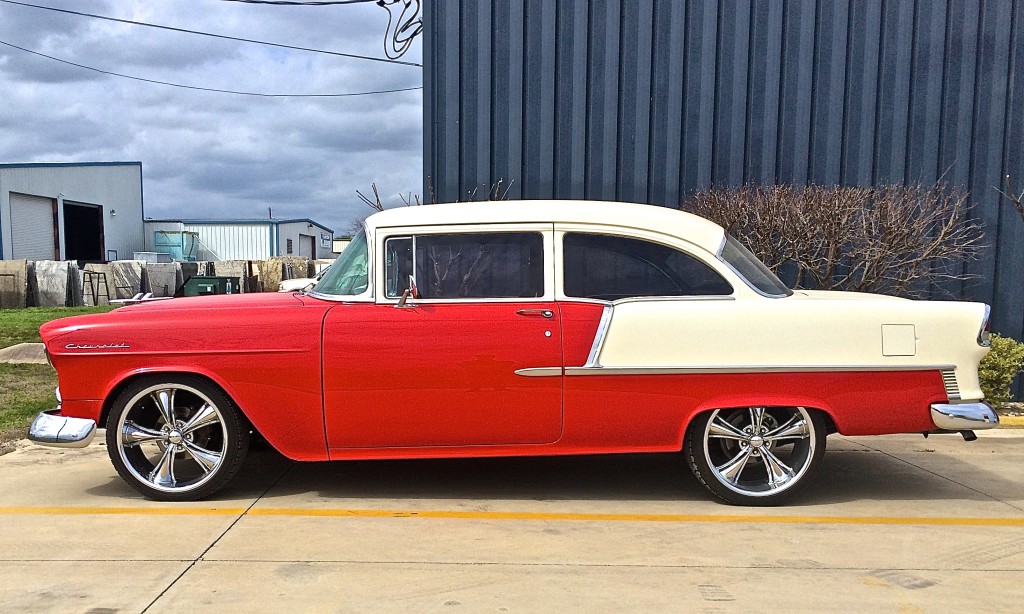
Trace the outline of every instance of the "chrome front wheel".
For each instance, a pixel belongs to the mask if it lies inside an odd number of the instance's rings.
[[[128,386],[115,401],[107,421],[108,452],[117,471],[133,488],[150,498],[169,501],[192,500],[207,496],[224,485],[238,470],[248,448],[248,433],[233,403],[221,390],[198,378],[181,376],[162,379],[148,378]]]
[[[776,505],[793,496],[808,480],[820,462],[824,452],[826,432],[821,413],[801,407],[775,407],[753,406],[742,408],[719,409],[696,416],[689,430],[685,446],[686,457],[692,471],[711,492],[732,504],[761,506]]]

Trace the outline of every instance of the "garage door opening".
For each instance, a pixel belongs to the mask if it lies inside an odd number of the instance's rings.
[[[316,238],[312,236],[301,234],[299,234],[299,255],[306,258],[313,259],[315,258],[316,250]]]
[[[64,221],[65,259],[92,262],[99,262],[104,260],[104,241],[102,207],[97,205],[90,205],[65,201],[63,207]]]

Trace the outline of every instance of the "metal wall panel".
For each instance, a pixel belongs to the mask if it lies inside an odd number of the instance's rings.
[[[425,5],[425,170],[440,201],[458,200],[499,180],[514,182],[510,198],[580,198],[637,201],[674,207],[696,188],[746,183],[806,183],[862,185],[946,181],[969,190],[991,249],[964,269],[976,278],[932,289],[935,297],[945,294],[992,303],[995,330],[1024,339],[1024,222],[996,190],[1007,173],[1024,187],[1024,0],[522,0],[426,0]]]
[[[271,257],[271,224],[247,223],[219,223],[203,224],[185,223],[184,231],[198,233],[200,241],[221,260],[257,260]],[[294,250],[298,255],[298,246]]]

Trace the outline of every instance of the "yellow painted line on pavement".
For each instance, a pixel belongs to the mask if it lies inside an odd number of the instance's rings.
[[[140,508],[118,507],[0,507],[0,515],[114,515],[221,516],[238,515],[279,517],[389,518],[549,521],[628,522],[720,523],[788,524],[982,526],[1024,527],[1024,518],[976,517],[917,517],[752,515],[649,514],[544,512],[425,510],[278,508],[255,508],[246,512],[244,508],[225,508],[154,507]]]

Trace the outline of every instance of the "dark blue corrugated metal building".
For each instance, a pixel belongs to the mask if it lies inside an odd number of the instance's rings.
[[[1008,173],[1024,186],[1024,0],[425,0],[425,170],[438,200],[457,200],[476,189],[482,194],[496,180],[513,181],[510,198],[577,198],[632,201],[675,206],[698,187],[747,183],[866,184],[932,182],[941,177],[970,191],[991,248],[965,268],[978,278],[950,288],[956,295],[993,304],[994,329],[1024,339],[1024,222],[996,191]]]

